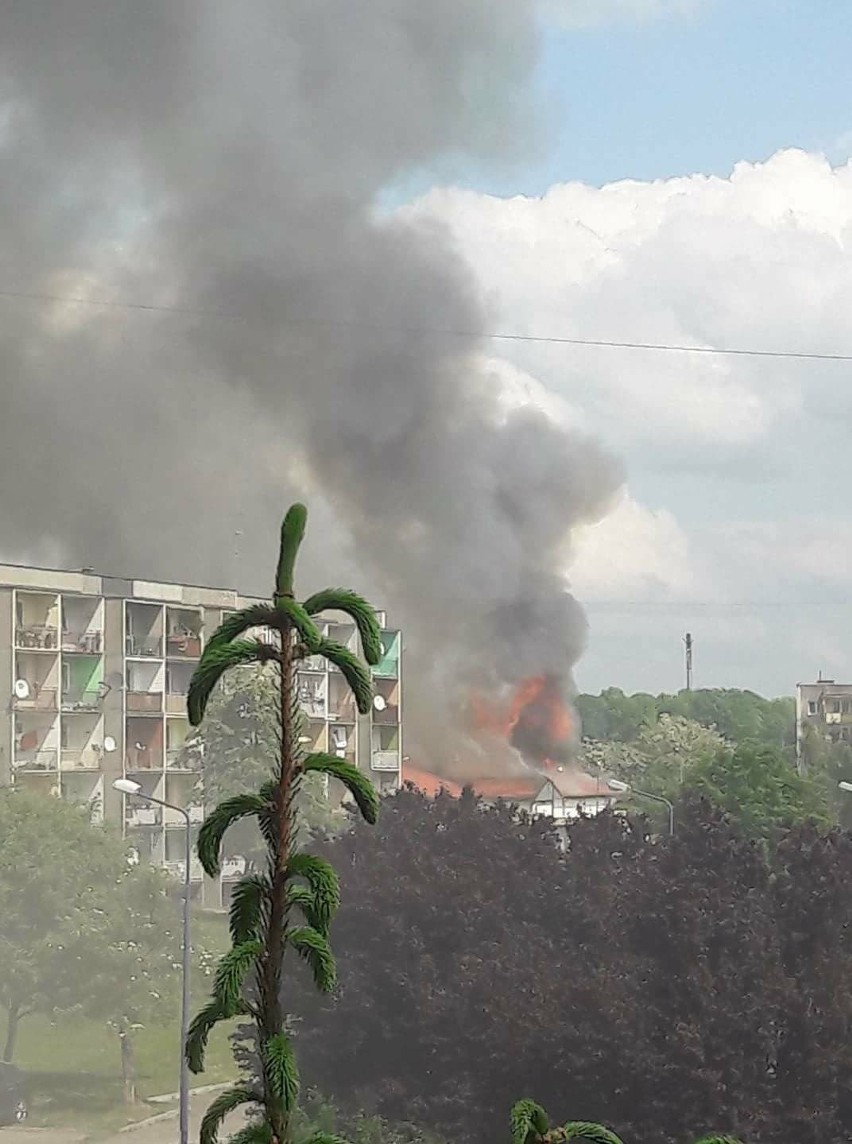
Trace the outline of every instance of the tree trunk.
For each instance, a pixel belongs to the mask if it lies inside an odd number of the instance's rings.
[[[293,749],[292,688],[293,653],[292,632],[288,631],[282,634],[279,701],[280,705],[281,740],[278,789],[276,793],[277,837],[277,852],[272,870],[272,891],[262,995],[261,1045],[281,1030],[282,1016],[280,993],[280,978],[284,949],[286,914],[286,876],[290,847],[294,754]],[[266,1088],[267,1115],[273,1137],[282,1144],[289,1138],[289,1117],[278,1098]]]
[[[136,1074],[135,1055],[129,1027],[124,1021],[119,1029],[118,1035],[120,1044],[122,1078],[125,1103],[129,1105],[135,1104],[137,1095],[136,1088]]]
[[[14,1054],[21,1015],[19,1006],[13,1006],[8,1010],[7,1015],[6,1037],[2,1057],[3,1062],[11,1062]]]

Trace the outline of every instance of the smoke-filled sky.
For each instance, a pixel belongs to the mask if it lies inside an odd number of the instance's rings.
[[[649,153],[639,172],[628,126],[659,90],[671,112],[654,120],[656,138],[690,138],[679,161],[701,163],[694,137],[676,119],[692,88],[673,50],[633,89],[605,51],[636,59],[737,15],[728,0],[615,0],[594,7],[582,0],[365,0],[361,5],[266,1],[6,0],[0,15],[0,361],[2,365],[0,556],[268,590],[278,516],[293,496],[306,496],[313,513],[304,584],[344,580],[365,588],[407,629],[409,712],[428,720],[474,667],[497,680],[570,667],[583,650],[585,621],[562,589],[570,560],[579,595],[593,602],[591,640],[580,682],[654,688],[678,686],[681,629],[695,629],[699,681],[781,691],[799,676],[850,668],[847,641],[832,613],[730,609],[736,601],[846,592],[850,570],[849,523],[829,492],[848,470],[843,433],[848,405],[838,368],[510,345],[478,336],[489,331],[849,350],[843,327],[851,281],[841,256],[849,225],[850,176],[810,155],[787,155],[723,178],[589,186],[561,181],[683,173],[673,146]],[[767,137],[739,132],[734,158],[758,158]],[[705,132],[708,170],[728,161]],[[504,186],[532,194],[509,198],[484,194]],[[69,298],[123,303],[116,307],[72,304]]]
[[[271,0],[137,3],[133,0],[11,0],[3,9],[0,49],[4,176],[0,196],[4,289],[0,323],[3,377],[2,464],[6,489],[0,515],[4,554],[17,559],[61,552],[69,563],[111,571],[264,588],[276,519],[294,494],[322,502],[306,569],[311,580],[341,578],[341,562],[406,628],[411,726],[425,705],[438,713],[474,670],[498,684],[538,671],[569,673],[586,639],[582,612],[565,591],[564,568],[573,525],[602,517],[622,482],[621,465],[595,441],[556,421],[529,402],[506,402],[476,334],[487,323],[483,293],[440,223],[374,216],[376,198],[394,179],[444,153],[464,151],[495,163],[516,153],[527,128],[526,96],[537,52],[535,9],[518,0],[376,0],[360,5]],[[131,308],[84,306],[62,298],[120,301]],[[465,338],[437,337],[430,330],[465,330]]]

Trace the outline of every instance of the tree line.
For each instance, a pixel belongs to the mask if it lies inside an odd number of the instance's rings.
[[[681,828],[675,838],[655,838],[642,819],[607,813],[571,826],[567,851],[557,848],[546,821],[530,821],[506,806],[488,807],[471,794],[431,800],[409,789],[384,802],[377,828],[356,828],[327,843],[322,853],[340,871],[342,904],[334,926],[341,985],[333,998],[299,997],[298,1042],[306,1075],[346,1109],[367,1109],[393,1120],[413,1121],[445,1140],[493,1141],[503,1133],[505,1094],[527,1093],[550,1110],[608,1124],[630,1144],[683,1144],[702,1131],[722,1130],[761,1144],[835,1144],[852,1134],[852,837],[804,822],[785,831],[771,848],[750,837],[707,799],[690,796],[678,807]]]

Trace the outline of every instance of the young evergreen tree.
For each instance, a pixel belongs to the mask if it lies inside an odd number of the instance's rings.
[[[552,1126],[544,1109],[533,1101],[524,1099],[514,1105],[511,1116],[512,1144],[568,1144],[570,1140],[585,1141],[589,1144],[623,1144],[621,1138],[607,1128],[595,1123],[575,1121],[558,1126]],[[721,1135],[710,1135],[701,1138],[696,1144],[741,1144],[734,1137]]]
[[[216,1144],[221,1123],[230,1112],[248,1105],[252,1121],[232,1138],[232,1144],[292,1144],[300,1082],[291,1040],[287,1033],[281,986],[285,954],[289,951],[306,962],[319,989],[327,994],[335,987],[336,969],[328,938],[330,922],[339,904],[338,874],[326,860],[296,850],[294,803],[301,778],[315,773],[335,777],[347,787],[365,821],[376,822],[379,799],[370,781],[351,763],[326,753],[303,754],[299,742],[299,713],[293,673],[298,662],[308,656],[323,655],[343,673],[362,715],[371,710],[372,677],[359,658],[346,648],[322,636],[312,617],[327,611],[345,612],[357,625],[365,660],[373,666],[381,657],[380,631],[373,608],[355,593],[337,588],[320,591],[301,604],[294,599],[294,563],[305,532],[307,510],[300,504],[292,506],[282,523],[279,559],[271,604],[253,605],[228,618],[210,639],[189,686],[187,715],[194,726],[200,725],[213,689],[228,669],[243,665],[274,663],[278,668],[280,741],[274,776],[257,791],[224,799],[209,815],[199,831],[198,854],[206,873],[213,878],[219,873],[223,837],[230,827],[249,816],[257,819],[267,847],[267,871],[247,875],[235,886],[230,913],[232,948],[223,956],[216,973],[212,999],[192,1023],[185,1050],[191,1071],[202,1072],[208,1035],[217,1023],[243,1014],[253,1025],[260,1066],[257,1079],[224,1091],[211,1105],[201,1124],[200,1144]],[[260,627],[276,633],[273,643],[244,637]],[[313,1144],[330,1144],[331,1138],[319,1132],[312,1137]]]

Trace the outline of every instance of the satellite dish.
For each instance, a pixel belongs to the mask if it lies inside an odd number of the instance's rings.
[[[386,709],[387,703],[383,695],[377,694],[373,700],[373,707],[380,712]]]
[[[104,737],[103,748],[106,753],[113,753],[116,749],[116,740],[110,735]]]
[[[14,688],[15,697],[21,700],[26,700],[30,695],[30,687],[27,681],[23,679],[19,679],[15,681]]]

